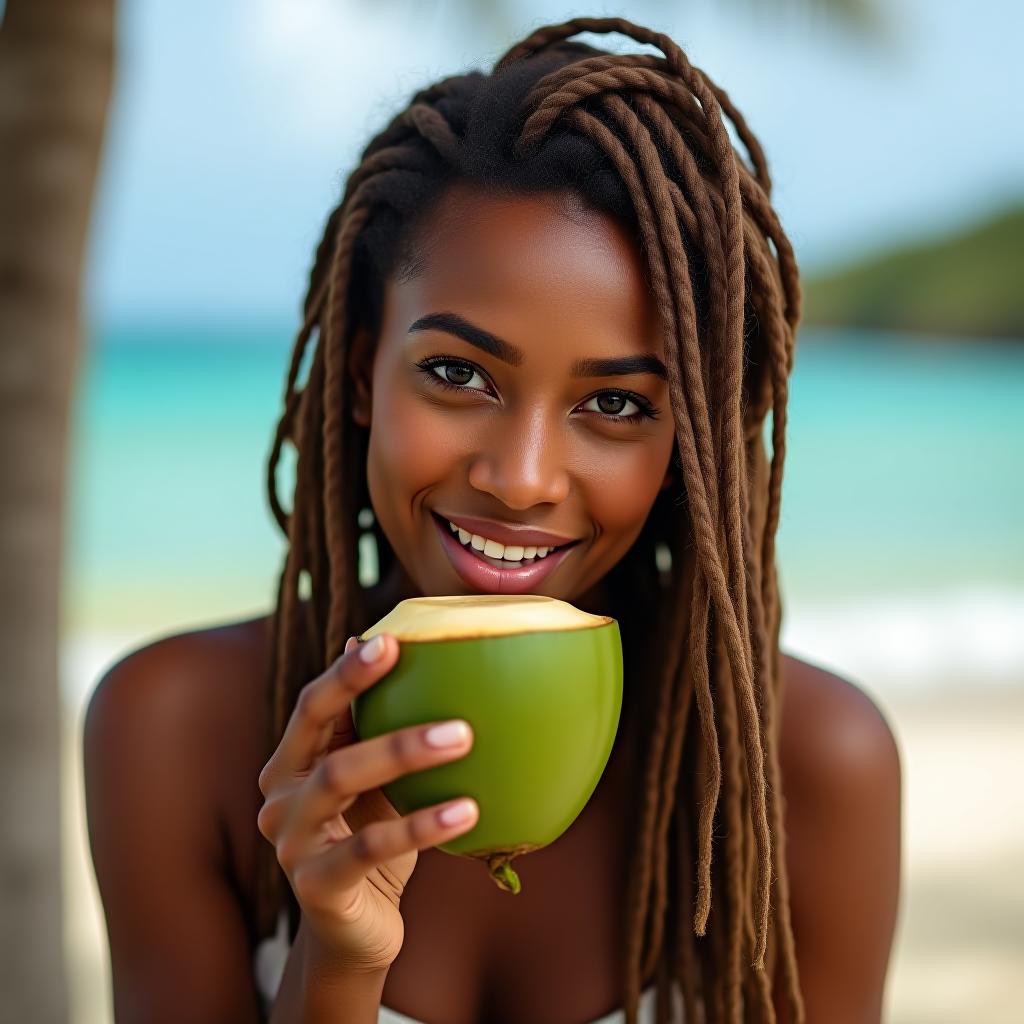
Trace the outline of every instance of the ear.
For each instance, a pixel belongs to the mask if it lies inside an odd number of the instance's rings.
[[[365,428],[370,427],[372,408],[372,371],[373,347],[371,334],[367,328],[359,326],[354,333],[348,360],[347,371],[352,384],[353,404],[351,413],[353,421]]]

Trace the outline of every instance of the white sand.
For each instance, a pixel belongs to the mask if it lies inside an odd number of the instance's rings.
[[[901,913],[888,992],[889,1020],[903,1024],[960,1024],[971,1021],[999,1024],[1021,1021],[1024,1001],[1024,801],[1024,687],[1013,692],[966,691],[909,702],[888,702],[885,707],[900,741],[904,778],[904,881]]]

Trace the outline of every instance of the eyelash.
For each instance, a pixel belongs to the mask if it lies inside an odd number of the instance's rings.
[[[442,388],[453,391],[478,391],[479,389],[451,383],[432,371],[434,367],[442,365],[455,365],[472,371],[485,377],[484,373],[475,365],[464,360],[447,357],[431,357],[416,364],[421,372],[434,384]],[[637,423],[648,419],[653,420],[658,418],[659,414],[649,402],[641,396],[621,389],[609,389],[591,397],[595,398],[603,394],[614,394],[623,396],[637,405],[641,411],[627,416],[618,416],[599,412],[595,414],[604,419],[622,423]]]

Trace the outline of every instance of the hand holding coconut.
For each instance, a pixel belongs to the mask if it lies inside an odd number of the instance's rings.
[[[393,636],[382,635],[356,649],[355,638],[350,639],[342,657],[302,689],[279,745],[259,776],[259,784],[265,800],[257,819],[259,830],[273,845],[298,901],[310,937],[340,969],[371,971],[389,967],[400,951],[405,933],[398,903],[418,859],[418,851],[449,840],[475,826],[479,808],[469,800],[467,817],[450,813],[465,802],[455,799],[401,816],[380,789],[382,784],[464,756],[472,749],[473,735],[467,723],[440,730],[441,722],[404,728],[357,743],[351,709],[352,701],[388,673],[397,661],[398,644]]]
[[[618,623],[611,617],[587,613],[564,601],[542,595],[430,595],[404,600],[361,636],[365,638],[387,635],[401,641],[401,657],[380,686],[359,694],[352,701],[353,723],[360,737],[367,740],[416,723],[458,717],[470,722],[477,742],[467,758],[403,777],[382,787],[393,807],[406,814],[450,797],[471,795],[479,809],[479,822],[437,845],[440,851],[480,862],[499,889],[514,895],[521,891],[521,881],[511,862],[554,842],[570,827],[592,795],[607,764],[619,726],[622,703],[623,663]]]

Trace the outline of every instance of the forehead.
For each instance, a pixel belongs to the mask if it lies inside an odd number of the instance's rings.
[[[487,318],[486,328],[528,342],[530,336],[555,331],[620,336],[634,348],[657,351],[659,346],[656,307],[648,289],[642,253],[629,231],[609,215],[589,209],[571,197],[552,193],[500,195],[460,184],[446,193],[416,234],[417,271],[411,279],[394,285],[402,306],[422,307],[417,315],[445,310]]]

